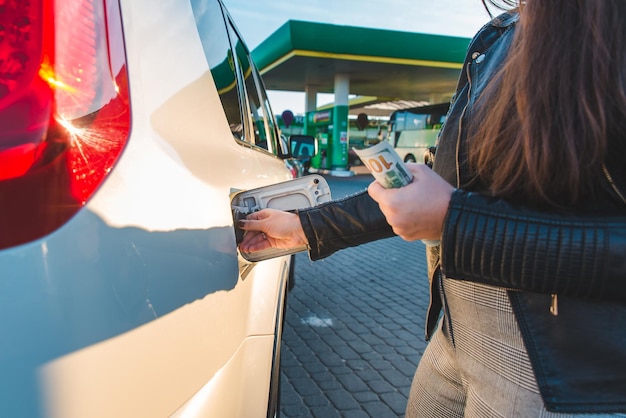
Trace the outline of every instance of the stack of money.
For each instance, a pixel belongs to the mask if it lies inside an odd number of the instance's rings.
[[[402,187],[410,183],[413,179],[412,175],[389,142],[385,141],[381,142],[373,146],[363,149],[352,148],[377,181],[385,188],[397,188]]]

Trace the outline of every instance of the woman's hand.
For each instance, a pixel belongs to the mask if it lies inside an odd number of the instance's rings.
[[[421,164],[406,164],[414,176],[412,183],[401,188],[385,189],[375,180],[368,188],[368,193],[379,205],[388,222],[392,227],[394,232],[399,236],[408,241],[423,239],[428,240],[437,240],[441,238],[444,220],[454,188],[442,178],[425,165]]]
[[[245,220],[239,220],[236,226],[246,232],[242,241],[239,245],[241,252],[252,252],[261,251],[270,248],[287,249],[299,247],[308,244],[298,215],[294,213],[281,211],[274,209],[263,209],[263,210],[249,214]]]

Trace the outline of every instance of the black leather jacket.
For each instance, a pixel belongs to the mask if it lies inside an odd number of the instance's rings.
[[[568,215],[540,212],[462,188],[468,175],[464,160],[464,131],[459,127],[470,118],[474,100],[509,48],[517,17],[515,13],[505,13],[484,27],[472,40],[454,99],[439,139],[433,169],[458,188],[453,194],[446,217],[440,246],[428,248],[431,301],[426,327],[426,339],[430,338],[442,307],[439,284],[442,277],[473,281],[506,288],[523,336],[546,408],[561,412],[626,412],[626,225],[625,206],[609,184],[597,185],[606,190],[606,198],[593,204],[594,210]],[[298,213],[310,245],[309,255],[312,260],[323,258],[338,250],[394,235],[376,203],[364,192]],[[626,190],[624,157],[620,155],[606,163],[618,190]],[[558,315],[551,315],[552,295],[558,295]]]

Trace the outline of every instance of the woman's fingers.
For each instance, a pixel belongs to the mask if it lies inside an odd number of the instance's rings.
[[[375,197],[380,196],[381,192],[385,190],[382,186],[378,181],[373,181],[368,187],[368,191],[369,195],[375,200],[378,201],[380,200]]]
[[[264,232],[266,215],[263,211],[259,211],[247,215],[246,219],[237,220],[237,227],[245,232],[242,241],[239,245],[240,251],[247,252],[261,251],[270,247],[271,247],[271,243],[267,239],[266,233]]]
[[[244,236],[243,240],[239,245],[241,252],[250,252],[261,251],[272,247],[272,245],[265,233],[256,231],[247,231]]]
[[[443,222],[451,195],[454,188],[424,164],[407,164],[408,169],[413,173],[414,177],[412,183],[398,189],[385,189],[375,182],[368,187],[368,191],[371,197],[378,203],[381,210],[396,234],[409,241],[420,239],[439,239],[443,226]]]
[[[237,221],[237,227],[245,231],[257,231],[262,232],[263,230],[263,222],[261,221],[249,219],[243,219]]]
[[[307,243],[300,221],[297,215],[289,212],[272,209],[263,209],[263,210],[249,214],[246,219],[238,220],[237,227],[245,231],[243,239],[239,246],[242,251],[260,251],[269,248],[278,248],[287,249],[301,246]]]

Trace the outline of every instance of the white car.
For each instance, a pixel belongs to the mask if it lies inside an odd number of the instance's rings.
[[[278,143],[279,134],[260,78],[242,39],[220,0],[32,0],[2,2],[0,59],[0,415],[8,417],[116,418],[125,417],[265,417],[277,414],[280,340],[290,262],[288,254],[257,262],[247,261],[237,250],[231,198],[238,191],[254,189],[292,179]]]

